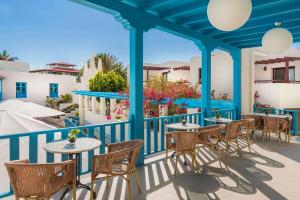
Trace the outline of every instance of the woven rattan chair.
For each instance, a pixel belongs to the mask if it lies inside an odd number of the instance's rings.
[[[197,139],[198,135],[197,132],[188,132],[184,131],[186,132],[172,132],[166,133],[166,162],[168,158],[168,151],[170,150],[175,151],[176,155],[176,162],[175,166],[174,175],[175,176],[177,172],[177,168],[178,160],[181,155],[186,156],[186,155],[190,155],[192,159],[192,164],[196,171],[199,171],[199,166],[196,160],[196,147]]]
[[[5,163],[9,176],[14,193],[17,200],[21,198],[27,199],[32,197],[44,199],[50,199],[51,196],[66,186],[73,186],[73,199],[76,200],[76,167],[75,160],[66,161],[61,163],[37,164],[30,164],[28,160],[20,160],[16,161]]]
[[[263,130],[264,126],[262,125],[264,124],[263,117],[258,116],[254,115],[242,115],[242,119],[252,119],[253,121],[252,120],[249,126],[249,133],[251,130],[252,134],[251,134],[253,137],[254,142],[256,138],[255,139],[256,130]]]
[[[221,131],[223,131],[224,130],[226,126],[223,124],[220,124],[216,125],[203,127],[198,129],[198,137],[197,144],[203,145],[209,148],[209,150],[213,149],[217,151],[217,155],[220,167],[222,167],[221,162],[221,156],[219,144],[219,139]]]
[[[135,174],[136,181],[138,188],[139,192],[141,192],[141,188],[136,167],[136,162],[140,148],[143,146],[143,140],[133,140],[120,143],[116,143],[108,145],[108,154],[96,155],[93,158],[91,177],[91,190],[90,199],[93,199],[93,191],[94,181],[101,178],[105,177],[107,182],[105,183],[108,188],[108,181],[109,177],[117,176],[121,176],[127,181],[128,189],[128,195],[129,199],[132,199],[132,194],[130,180],[131,174]],[[99,175],[105,175],[101,177]]]
[[[238,153],[240,153],[240,149],[238,141],[238,137],[240,126],[240,121],[234,121],[228,124],[227,123],[226,133],[221,135],[219,139],[220,143],[221,141],[225,143],[225,147],[226,157],[227,159],[229,152],[230,144],[233,140],[237,145],[238,151]]]
[[[250,152],[251,152],[250,141],[249,137],[250,138],[249,134],[251,133],[253,129],[251,128],[253,128],[254,120],[253,118],[245,118],[247,119],[240,120],[240,127],[238,136],[243,139],[246,140],[249,151]]]
[[[269,116],[264,118],[264,123],[265,127],[263,131],[263,142],[265,138],[268,138],[270,141],[270,137],[271,133],[278,136],[277,141],[278,142],[282,141],[281,140],[281,134],[283,133],[285,136],[285,141],[287,141],[288,137],[287,139],[288,133],[287,134],[288,127],[287,129],[288,124],[286,120],[284,119],[279,118],[275,117],[269,117]]]

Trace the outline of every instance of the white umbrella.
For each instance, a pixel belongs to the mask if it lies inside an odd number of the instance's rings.
[[[4,110],[0,110],[0,134],[19,133],[29,132],[38,131],[49,130],[56,129],[56,128],[45,123],[30,117],[17,113],[9,111]]]
[[[57,110],[53,109],[34,103],[30,102],[25,102],[20,100],[10,99],[12,100],[7,100],[1,103],[0,104],[0,110],[5,110],[10,111],[28,116],[35,118],[39,118],[48,117],[59,116],[64,115],[66,114]]]

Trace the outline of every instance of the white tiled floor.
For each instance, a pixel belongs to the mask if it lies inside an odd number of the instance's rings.
[[[197,200],[208,199],[216,199],[241,200],[245,199],[254,200],[272,199],[277,200],[285,199],[294,200],[300,199],[300,142],[299,138],[295,137],[292,143],[279,145],[274,141],[261,143],[257,136],[257,142],[252,145],[252,152],[249,153],[245,143],[243,143],[243,153],[241,158],[235,152],[235,146],[232,147],[232,155],[227,159],[223,159],[230,171],[220,168],[213,152],[209,152],[207,148],[202,148],[198,155],[198,160],[202,167],[201,173],[197,175],[189,165],[185,166],[181,160],[179,167],[179,173],[176,177],[172,176],[175,162],[170,158],[165,165],[165,160],[164,153],[147,158],[145,165],[138,168],[141,184],[142,182],[142,193],[138,194],[134,179],[132,181],[134,199],[168,200],[185,199],[193,199]],[[97,199],[126,199],[127,195],[127,188],[125,182],[120,178],[115,178],[110,181],[110,187],[106,189],[104,181],[97,181],[95,188],[97,195]],[[89,191],[79,189],[77,192],[78,199],[89,199]],[[90,181],[89,174],[82,176],[82,181],[86,183]],[[58,200],[59,194],[53,198]],[[68,195],[67,199],[71,199]]]

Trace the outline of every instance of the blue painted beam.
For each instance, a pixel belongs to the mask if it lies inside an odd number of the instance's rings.
[[[207,8],[208,0],[198,0],[195,2],[189,3],[185,5],[182,6],[182,5],[174,7],[160,14],[160,17],[165,18],[177,17],[182,15],[192,13],[190,12],[195,12],[195,11],[199,12],[198,14],[202,12],[205,12]]]
[[[143,30],[136,28],[132,28],[128,31],[130,31],[130,86],[130,115],[129,113],[131,125],[130,134],[130,139],[140,139],[144,140],[144,125],[143,102]],[[140,150],[139,156],[137,160],[137,165],[141,165],[144,164],[144,150],[143,146]]]
[[[231,33],[227,34],[222,35],[223,40],[231,38],[235,38],[247,36],[252,35],[257,35],[259,33],[263,34],[267,31],[271,29],[263,29],[260,31],[255,32],[249,31],[240,31],[242,32],[235,31]],[[290,33],[298,33],[299,31],[300,25],[298,24],[297,26],[290,28],[287,29],[290,31],[292,32]],[[221,36],[218,36],[219,40],[221,37]]]
[[[168,4],[172,3],[177,0],[147,0],[143,2],[139,7],[146,10],[151,9],[157,8],[163,6],[167,5]]]
[[[257,30],[257,32],[250,32],[249,34],[245,33],[246,35],[243,34],[228,38],[226,38],[222,41],[230,43],[232,42],[241,41],[252,39],[255,38],[262,38],[262,37],[265,33],[267,31],[271,29],[272,28],[274,28],[274,26],[270,26],[270,28],[269,28],[264,31]],[[296,27],[292,28],[286,28],[289,30],[293,33],[293,35],[300,33],[298,31],[297,33]],[[281,26],[284,28],[286,27]],[[300,19],[299,22],[300,24]],[[300,25],[299,26],[300,28]]]
[[[237,49],[236,47],[227,44],[218,39],[214,39],[210,37],[194,31],[188,28],[169,21],[144,11],[144,10],[136,8],[118,1],[114,0],[70,0],[105,12],[113,14],[115,16],[122,16],[123,19],[122,22],[126,22],[125,27],[129,29],[130,25],[134,24],[134,27],[139,27],[145,30],[151,28],[156,28],[179,36],[193,41],[199,41],[199,40],[214,44],[223,49],[232,50]]]
[[[241,41],[232,42],[231,44],[237,46],[245,45],[250,44],[256,43],[261,45],[262,39],[262,37],[258,38],[255,38],[247,40]],[[295,40],[296,40],[300,38],[299,34],[300,34],[300,33],[297,34],[293,34],[294,41]]]
[[[270,20],[273,20],[274,22],[274,23],[266,23],[265,24],[266,20],[261,20],[261,22],[251,23],[246,24],[248,25],[243,26],[237,30],[232,32],[241,32],[239,33],[246,32],[250,32],[248,31],[257,32],[261,32],[261,29],[270,29],[274,27],[275,19],[274,18]],[[295,18],[291,18],[287,16],[280,18],[280,20],[282,23],[282,25],[281,26],[285,28],[292,27],[298,24],[299,24],[300,18],[300,17]],[[198,32],[200,29],[203,34],[216,35],[220,33],[221,33],[221,31],[217,31],[216,29],[212,27],[204,28],[203,30],[203,28],[191,27]],[[205,25],[201,24],[203,25],[199,27],[203,27]]]
[[[292,19],[299,18],[300,5],[300,1],[296,0],[286,1],[288,0],[283,0],[279,1],[271,2],[265,4],[261,3],[261,6],[254,7],[250,18],[245,25],[241,27],[241,29],[261,24],[268,24],[266,23],[274,24],[274,22],[279,21],[289,20]],[[204,29],[203,34],[215,35],[221,33],[223,33],[222,32],[212,27],[207,18],[208,17],[201,16],[201,20],[196,20],[197,24],[190,23],[190,24],[193,29],[194,30],[198,31]],[[192,21],[192,17],[190,17],[186,20],[188,20]],[[199,19],[199,16],[195,15],[196,19]],[[199,24],[198,25],[199,22],[203,22]],[[291,16],[291,14],[293,15],[295,16]]]

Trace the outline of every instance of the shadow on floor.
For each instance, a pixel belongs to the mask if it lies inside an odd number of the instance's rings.
[[[133,195],[134,199],[160,199],[167,200],[182,199],[199,200],[220,199],[216,193],[218,190],[222,189],[237,193],[250,195],[256,193],[257,189],[270,199],[286,199],[276,191],[266,184],[265,182],[272,180],[272,176],[268,173],[258,168],[257,165],[264,165],[269,167],[280,168],[285,167],[282,163],[266,157],[255,152],[249,152],[245,150],[247,146],[246,141],[239,141],[243,149],[241,158],[236,153],[237,147],[232,145],[230,151],[230,157],[227,159],[222,159],[227,168],[219,168],[217,162],[215,153],[204,147],[199,150],[197,159],[200,164],[202,169],[200,174],[195,174],[194,169],[189,165],[190,161],[188,157],[188,165],[184,165],[183,159],[179,161],[178,170],[178,175],[174,177],[173,174],[175,163],[173,159],[169,157],[167,164],[163,153],[152,157],[150,161],[143,166],[139,167],[138,170],[142,187],[142,193],[138,193],[133,176],[131,182],[133,190]],[[97,199],[127,199],[127,188],[126,183],[121,177],[110,179],[108,189],[105,181],[100,180],[95,183],[95,190],[97,193]],[[86,190],[81,190],[77,192],[78,199],[89,199],[90,192]],[[85,179],[89,182],[89,174]],[[66,199],[72,199],[68,195]]]

